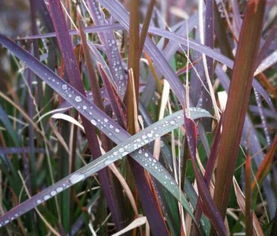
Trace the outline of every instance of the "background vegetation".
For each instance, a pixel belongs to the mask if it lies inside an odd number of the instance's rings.
[[[273,0],[226,1],[140,0],[83,0],[79,1],[61,0],[5,0],[0,3],[0,184],[0,235],[237,235],[277,235],[277,181],[276,150],[277,146],[276,79],[277,74],[276,5]]]

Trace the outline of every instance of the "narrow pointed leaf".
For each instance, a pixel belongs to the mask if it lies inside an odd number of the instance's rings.
[[[227,207],[229,199],[231,185],[236,163],[242,131],[250,95],[253,79],[253,74],[255,69],[256,57],[258,53],[259,43],[261,32],[265,5],[265,1],[259,1],[251,0],[247,2],[247,7],[240,34],[238,48],[234,66],[228,95],[228,99],[225,111],[223,115],[222,128],[222,134],[218,145],[217,154],[218,162],[216,176],[215,194],[214,198],[222,216],[225,217]]]

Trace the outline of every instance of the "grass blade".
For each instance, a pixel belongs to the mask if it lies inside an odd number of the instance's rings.
[[[245,220],[246,232],[246,236],[252,236],[253,234],[253,213],[251,209],[252,202],[251,200],[252,196],[251,183],[251,158],[248,154],[246,157],[245,170],[245,184],[246,182],[245,189]]]
[[[113,79],[114,83],[116,86],[116,90],[120,97],[122,98],[124,97],[127,85],[127,78],[125,75],[124,69],[122,65],[122,61],[119,50],[118,49],[116,41],[116,38],[113,32],[109,31],[104,31],[106,32],[99,32],[98,34],[100,38],[100,40],[104,46],[106,55],[107,55],[107,60],[110,66],[111,74],[111,78]],[[87,0],[88,7],[92,17],[96,25],[104,25],[108,24],[107,20],[104,18],[104,14],[100,7],[98,2],[95,0]]]
[[[263,159],[263,160],[258,168],[256,175],[256,178],[255,183],[254,181],[251,186],[252,192],[255,188],[257,183],[259,183],[260,184],[267,174],[269,170],[272,165],[273,157],[274,159],[274,154],[276,154],[277,146],[277,135],[275,135],[275,137],[268,151]]]
[[[235,61],[226,109],[223,115],[222,129],[223,128],[218,148],[217,157],[218,162],[216,178],[215,193],[214,198],[222,216],[224,217],[226,212],[232,180],[233,173],[234,173],[241,135],[251,90],[255,66],[259,45],[259,41],[261,33],[265,1],[252,1],[252,0],[247,3],[247,7],[239,39],[239,44]]]

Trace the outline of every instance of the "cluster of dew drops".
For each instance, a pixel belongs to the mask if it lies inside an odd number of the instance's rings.
[[[104,32],[106,42],[105,47],[106,45],[106,54],[107,52],[109,62],[111,66],[112,74],[113,74],[118,85],[119,94],[123,96],[124,94],[125,89],[126,85],[125,81],[124,72],[120,58],[120,56],[115,38],[112,32]],[[95,14],[96,20],[98,24],[102,25],[106,24],[106,22],[103,15],[102,16],[98,5],[95,0],[92,1],[92,2],[94,14]]]
[[[169,175],[164,173],[162,170],[163,167],[159,165],[156,159],[150,157],[148,152],[142,149],[138,150],[139,157],[137,158],[142,158],[142,163],[144,167],[148,169],[152,169],[161,173],[161,177],[163,177],[163,184],[169,184],[174,185],[174,179]],[[122,156],[126,155],[133,150],[138,148],[149,142],[148,138],[152,138],[153,136],[157,138],[161,135],[157,132],[158,128],[156,127],[148,133],[143,134],[140,138],[135,139],[132,145],[128,144],[124,146],[118,148],[118,151],[114,151],[111,155],[117,156],[119,151]],[[35,203],[36,206],[56,195],[69,187],[74,184],[81,181],[81,180],[85,179],[85,174],[79,173],[75,173],[70,176],[68,181],[63,183],[64,184],[55,187],[55,189],[51,189],[50,193],[45,194],[42,198],[39,196]],[[70,99],[74,95],[74,91],[70,89],[64,82],[61,86],[62,89]],[[0,222],[0,226],[7,224],[11,221],[16,218],[24,212],[18,212],[8,219],[5,220],[5,222]],[[82,103],[82,98],[78,95],[74,96],[74,100],[77,104]],[[169,122],[165,121],[162,126],[168,126],[169,124],[174,125],[176,121],[172,120]],[[89,111],[86,105],[82,105],[82,110],[87,111],[90,116],[94,115]],[[57,86],[61,83],[53,78],[49,77],[48,78],[52,83],[56,83]],[[113,160],[108,158],[106,159],[105,166],[111,164]],[[97,120],[102,123],[100,124],[108,123],[108,119],[104,117],[104,121]],[[95,126],[97,126],[97,122],[95,119],[91,119],[91,123]],[[117,128],[114,129],[115,133],[119,133],[121,131]],[[114,127],[111,123],[108,128],[113,129]],[[81,109],[81,105],[77,105],[77,109]],[[178,115],[177,119],[181,119],[182,117]]]
[[[157,138],[160,136],[158,132],[158,127],[156,127],[148,133],[147,134],[143,134],[140,138],[135,139],[132,144],[133,148],[131,149],[136,149],[148,143],[149,142],[147,138],[151,138],[153,136]],[[143,152],[141,148],[138,152],[141,156],[143,154],[146,158],[143,159],[143,163],[146,168],[153,168],[156,170],[154,171],[162,172],[161,168],[157,166],[157,161],[153,158],[149,158],[149,156],[148,152],[144,151]],[[103,127],[108,127],[109,129],[114,129],[115,133],[120,133],[120,130],[118,128],[114,128],[113,124],[108,124],[109,120],[105,117],[103,121],[99,119],[98,120],[94,119],[91,119],[90,122],[95,126],[96,126],[101,129]],[[129,150],[128,145],[124,147],[122,147],[118,150],[124,155],[126,155],[133,150]],[[68,87],[65,83],[64,85],[63,83],[62,88],[67,94],[69,98],[73,96]],[[174,120],[170,120],[172,121],[166,121],[161,125],[164,127],[168,126],[170,123],[170,125],[174,125],[176,121]],[[76,96],[75,96],[74,100],[77,104],[82,102],[82,98],[78,95]],[[88,107],[84,104],[82,107],[83,110],[88,112],[88,115],[92,116],[93,115],[91,111],[88,111]],[[171,176],[165,175],[163,179],[167,180],[171,179]],[[178,119],[182,119],[184,118],[180,115],[176,118]],[[76,105],[78,109],[81,109],[81,106]],[[117,154],[116,150],[112,155],[117,155]],[[75,176],[73,176],[73,181],[70,182],[75,182],[74,179]],[[174,184],[171,180],[169,184]],[[112,134],[110,131],[109,135],[112,136]],[[110,164],[108,162],[108,160],[106,164]]]

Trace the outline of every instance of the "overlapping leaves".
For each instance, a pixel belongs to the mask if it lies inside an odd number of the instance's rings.
[[[109,117],[100,110],[79,92],[59,77],[48,68],[42,64],[29,53],[4,36],[0,34],[0,43],[6,47],[22,61],[36,74],[42,79],[85,117],[95,126],[107,135],[110,139],[119,144],[119,145],[96,160],[87,165],[34,196],[3,215],[0,219],[0,225],[2,226],[6,224],[45,201],[75,184],[83,180],[89,176],[130,153],[133,158],[148,171],[170,192],[177,198],[192,217],[192,210],[183,194],[172,177],[160,163],[154,159],[150,153],[143,149],[138,149],[159,137],[182,125],[184,121],[182,111],[177,112],[154,124],[143,130],[137,134],[131,137],[128,133]],[[194,119],[204,117],[210,117],[209,113],[201,109],[191,108],[191,117]]]

